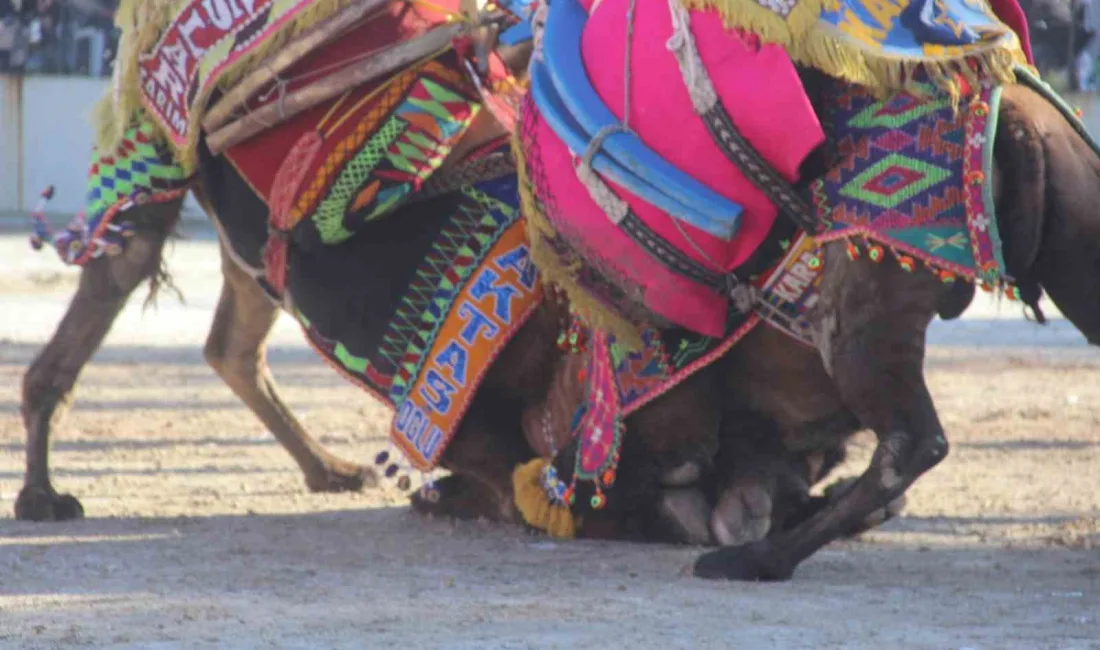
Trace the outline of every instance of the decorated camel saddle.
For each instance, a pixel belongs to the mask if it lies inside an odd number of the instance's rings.
[[[963,279],[1016,296],[1003,262],[992,197],[992,152],[1001,84],[1018,80],[1059,102],[1030,69],[1023,16],[1014,2],[997,2],[996,11],[982,0],[798,0],[766,3],[748,0],[548,0],[537,11],[530,91],[521,108],[515,143],[533,258],[545,280],[568,294],[575,318],[565,342],[583,356],[587,389],[571,423],[574,457],[534,461],[515,475],[518,504],[530,524],[554,532],[570,531],[562,510],[581,503],[599,504],[614,479],[624,417],[718,357],[761,322],[812,345],[806,314],[815,301],[823,261],[819,245],[829,240],[846,240],[848,254],[878,261],[892,254],[905,270],[936,273],[945,283]]]
[[[131,228],[116,217],[136,205],[179,198],[189,188],[197,164],[200,133],[212,154],[225,154],[272,207],[272,227],[303,245],[340,243],[364,223],[387,214],[426,183],[440,167],[484,107],[503,119],[513,119],[520,87],[495,52],[482,48],[481,30],[492,29],[502,43],[516,44],[530,38],[529,0],[507,0],[482,13],[471,0],[215,0],[124,0],[115,16],[122,36],[111,89],[96,108],[97,142],[89,172],[86,210],[67,228],[55,233],[42,218],[36,223],[35,244],[52,243],[67,263],[77,264],[120,251]],[[272,263],[280,256],[282,237],[272,245]],[[280,271],[272,266],[270,284],[280,285]]]
[[[991,94],[1026,59],[1015,32],[1000,22],[983,1],[758,3],[748,0],[599,0],[552,0],[542,13],[545,23],[531,68],[531,91],[523,107],[518,150],[530,160],[523,174],[536,261],[547,277],[561,284],[596,326],[631,319],[634,304],[664,322],[717,338],[727,333],[730,308],[753,309],[753,278],[739,272],[769,238],[779,214],[811,235],[855,219],[871,235],[866,217],[888,211],[894,231],[919,208],[926,226],[946,215],[980,210],[982,201],[963,201],[984,186],[976,181],[985,145],[968,136],[983,136]],[[799,171],[812,152],[821,149],[832,164],[846,157],[855,173],[829,176],[811,192]],[[825,74],[823,83],[805,84],[806,68]],[[849,144],[872,143],[870,150],[851,150]]]
[[[541,287],[529,259],[507,131],[468,140],[480,116],[513,123],[523,88],[493,46],[495,40],[510,47],[531,39],[529,1],[513,0],[489,4],[450,0],[124,0],[116,18],[123,35],[112,89],[97,111],[99,139],[89,176],[88,210],[69,227],[56,233],[39,217],[33,243],[52,243],[67,263],[80,264],[122,251],[132,226],[121,216],[134,206],[180,198],[203,172],[201,162],[217,156],[235,171],[206,181],[221,184],[231,175],[240,187],[230,192],[249,208],[216,215],[216,224],[238,259],[277,303],[298,319],[314,348],[344,376],[394,408],[391,435],[395,450],[378,456],[381,473],[407,486],[410,473],[436,467],[491,362],[541,301]],[[357,235],[373,241],[358,245],[392,261],[367,304],[352,307],[390,316],[380,328],[341,328],[348,321],[317,290],[298,290],[288,265],[295,255],[325,256]],[[447,196],[437,209],[417,212],[416,236],[405,234],[394,256],[394,242],[379,230],[406,204]],[[461,385],[441,385],[458,363],[469,376]]]

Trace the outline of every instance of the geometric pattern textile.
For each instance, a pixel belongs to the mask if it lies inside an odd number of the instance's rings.
[[[324,323],[318,323],[300,309],[296,315],[313,347],[349,380],[367,390],[394,410],[390,439],[414,469],[425,472],[435,469],[492,362],[542,299],[542,290],[530,261],[523,220],[519,216],[516,177],[510,174],[501,178],[475,183],[458,191],[449,216],[440,222],[432,244],[421,258],[406,261],[415,268],[407,285],[389,305],[378,304],[378,310],[388,310],[388,323],[374,341],[356,341],[354,351],[349,344],[324,336]],[[406,270],[393,269],[399,278]]]
[[[130,127],[113,151],[108,153],[93,151],[88,177],[85,209],[63,230],[54,233],[43,219],[36,217],[32,242],[37,247],[50,240],[65,264],[82,265],[105,254],[114,255],[120,253],[125,242],[133,233],[131,223],[115,223],[118,216],[136,206],[170,201],[186,193],[190,185],[190,179],[181,167],[177,165],[167,145],[157,139],[155,126],[147,120]]]
[[[982,87],[959,104],[957,111],[947,95],[930,84],[918,84],[913,92],[903,91],[879,100],[865,89],[837,81],[818,96],[817,106],[828,137],[825,153],[828,172],[811,184],[811,193],[818,219],[826,226],[818,241],[846,239],[853,243],[849,254],[857,254],[861,245],[877,258],[886,247],[911,269],[915,257],[929,265],[948,281],[958,275],[990,287],[1007,282],[991,194],[991,175],[986,167],[992,158],[993,134],[1000,88]]]

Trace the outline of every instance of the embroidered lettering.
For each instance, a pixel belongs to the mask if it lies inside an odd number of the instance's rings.
[[[470,291],[471,296],[479,302],[489,295],[493,296],[494,308],[494,313],[499,320],[506,324],[512,323],[511,310],[512,301],[520,293],[515,287],[506,281],[500,284],[501,276],[489,268],[485,268],[479,275]]]
[[[495,264],[503,271],[510,269],[515,271],[522,286],[528,290],[532,290],[537,280],[537,270],[531,262],[529,250],[526,245],[521,245],[499,257],[495,260]]]
[[[427,371],[425,375],[425,385],[421,387],[420,394],[425,400],[430,408],[441,415],[445,415],[450,409],[452,403],[451,396],[456,392],[456,387],[445,379],[439,371],[433,368]]]
[[[478,310],[476,306],[469,303],[464,303],[459,308],[459,317],[465,324],[460,333],[461,339],[468,345],[473,345],[480,334],[485,333],[482,337],[488,340],[494,339],[500,331],[499,327],[488,317]]]
[[[460,386],[464,387],[467,381],[466,377],[468,356],[467,350],[460,345],[456,340],[450,340],[444,350],[434,359],[435,363],[441,366],[447,367],[451,369],[451,378]]]

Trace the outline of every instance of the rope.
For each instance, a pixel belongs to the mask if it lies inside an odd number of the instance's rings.
[[[605,211],[614,223],[618,224],[625,215],[625,203],[597,178],[591,167],[592,159],[601,148],[606,138],[617,133],[632,134],[630,127],[631,97],[632,44],[634,32],[634,16],[637,0],[630,0],[627,12],[626,38],[624,68],[624,117],[620,123],[606,125],[599,130],[588,144],[576,171],[578,178],[589,190],[597,204]]]
[[[717,94],[707,74],[691,33],[690,24],[690,15],[679,0],[669,0],[669,4],[673,33],[666,43],[666,49],[672,52],[677,59],[681,73],[696,112],[701,115],[711,109],[718,101]]]

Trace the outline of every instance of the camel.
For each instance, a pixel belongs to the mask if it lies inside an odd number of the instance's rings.
[[[724,380],[718,372],[704,372],[640,412],[632,422],[621,492],[607,514],[591,518],[584,530],[587,537],[705,544],[730,542],[772,528],[773,510],[776,527],[810,507],[809,489],[843,458],[842,448],[814,449],[802,456],[782,448],[768,450],[760,462],[750,460],[755,452],[749,438],[741,436],[748,412],[733,418],[735,432],[718,462],[712,461],[717,421],[716,392]],[[128,299],[144,281],[154,282],[163,271],[161,255],[182,208],[181,200],[136,208],[125,216],[136,232],[120,256],[96,258],[82,269],[79,286],[60,325],[24,375],[22,410],[27,429],[27,477],[15,505],[16,518],[35,521],[61,521],[83,517],[83,507],[75,496],[57,491],[49,478],[49,439],[71,406],[78,378]],[[563,357],[557,347],[561,304],[549,303],[506,350],[486,386],[447,463],[465,472],[437,483],[443,498],[431,502],[414,493],[414,506],[424,514],[518,522],[511,503],[510,471],[515,463],[530,458],[543,440],[536,425],[521,426],[521,420],[542,420],[544,403],[557,399],[552,416],[559,419],[571,416],[570,403],[560,404],[561,395],[576,393],[575,358]],[[252,412],[263,422],[302,469],[307,488],[314,491],[346,491],[377,487],[379,478],[374,469],[342,460],[327,452],[297,419],[283,401],[266,359],[265,341],[279,312],[251,275],[240,267],[225,242],[221,244],[223,287],[203,352],[208,363]],[[499,403],[524,392],[536,407],[523,414],[499,415]],[[717,535],[711,530],[711,505],[718,491],[726,493]],[[697,444],[686,456],[683,451],[692,431]],[[667,459],[653,452],[675,447],[676,455]],[[655,448],[634,445],[648,434]],[[881,513],[862,527],[868,528],[885,518]],[[719,467],[744,469],[739,473],[724,473]],[[771,427],[770,422],[756,421],[757,430]],[[506,454],[485,453],[489,449],[509,449]],[[558,426],[553,435],[562,436],[568,430]],[[522,428],[527,439],[515,437]],[[208,205],[199,189],[200,203]]]
[[[961,313],[974,289],[964,281],[949,285],[930,273],[914,272],[895,260],[851,259],[841,242],[823,246],[823,273],[818,304],[811,313],[815,351],[764,327],[753,331],[708,372],[700,372],[628,421],[619,478],[604,517],[632,516],[653,504],[671,504],[683,538],[711,538],[728,546],[701,557],[694,570],[699,577],[777,580],[790,578],[798,564],[829,542],[856,529],[901,497],[910,484],[945,457],[949,447],[923,377],[924,333],[933,316]],[[997,129],[993,189],[1008,267],[1026,304],[1034,308],[1043,289],[1091,342],[1100,341],[1100,314],[1095,309],[1097,289],[1086,274],[1100,259],[1094,236],[1100,227],[1087,208],[1094,203],[1100,159],[1090,142],[1045,98],[1023,85],[1006,87]],[[565,360],[555,347],[562,307],[548,300],[516,335],[492,367],[442,462],[454,475],[441,485],[438,499],[413,499],[418,509],[516,521],[510,477],[513,468],[534,454],[530,441],[507,429],[543,407]],[[288,286],[301,298],[308,297],[351,337],[367,322],[360,319],[371,291],[385,290],[385,276],[362,271],[396,253],[390,244],[414,233],[416,219],[390,218],[371,225],[358,237],[320,252],[291,247]],[[227,264],[261,259],[267,209],[225,160],[199,145],[199,183],[223,230]],[[816,481],[831,452],[862,427],[879,435],[879,446],[867,472],[832,498],[787,503],[769,464],[787,454],[815,459],[803,476],[804,484]],[[39,392],[27,421],[46,431],[91,350],[51,352],[67,362],[36,363],[39,380],[26,382]],[[24,512],[70,513],[75,509],[44,481],[46,437],[33,434],[28,448],[39,469],[28,473],[29,496],[19,498]],[[229,332],[252,331],[252,339],[226,346],[226,331],[215,327],[214,358],[224,360],[244,352],[243,375],[263,374],[262,327],[242,327],[239,321]],[[145,254],[146,277],[155,268],[159,245],[138,239],[127,256]],[[141,279],[133,273],[101,294],[118,303]],[[351,268],[367,280],[360,286],[342,287],[327,281]],[[454,196],[441,196],[406,208],[427,213],[445,209]],[[307,464],[328,468],[334,463],[314,446],[304,445]],[[95,346],[117,309],[83,337]],[[575,450],[568,444],[556,457],[555,466],[564,474]],[[53,367],[72,379],[53,388]],[[703,474],[719,486],[700,486]],[[287,448],[302,444],[302,431]],[[361,475],[357,467],[342,474]]]

